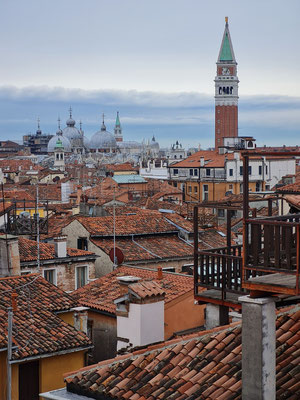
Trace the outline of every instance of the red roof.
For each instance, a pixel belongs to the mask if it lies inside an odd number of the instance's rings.
[[[134,234],[146,234],[176,231],[179,229],[167,222],[162,214],[156,211],[142,210],[136,213],[131,213],[129,208],[128,210],[128,214],[117,215],[115,219],[115,225],[116,235],[121,235],[128,236]],[[114,231],[114,222],[112,216],[102,217],[79,217],[75,218],[88,230],[91,235],[106,236],[112,236]]]
[[[125,262],[134,261],[164,259],[192,257],[193,253],[193,246],[188,244],[179,238],[177,235],[156,235],[158,236],[151,235],[140,237],[134,237],[133,241],[131,237],[123,238],[117,238],[116,242],[116,246],[121,249],[125,257]],[[99,247],[108,255],[110,251],[113,248],[114,244],[113,238],[93,238],[92,241],[95,245]]]
[[[33,240],[30,240],[19,236],[19,244],[20,260],[21,262],[36,261],[37,259],[37,242]],[[40,260],[46,260],[57,259],[57,256],[55,254],[55,248],[54,244],[44,243],[41,242],[39,248],[40,246]],[[81,257],[85,256],[94,255],[94,253],[88,251],[77,249],[71,248],[67,248],[67,257]]]
[[[230,326],[217,328],[210,331],[202,332],[171,341],[148,347],[144,349],[109,360],[102,361],[98,364],[86,367],[76,372],[70,373],[66,376],[67,389],[74,393],[96,398],[147,400],[161,399],[194,400],[242,400],[242,344],[241,323],[235,323]],[[278,315],[276,323],[276,382],[277,386],[276,399],[300,399],[300,375],[299,371],[300,355],[300,311],[299,306],[288,312]]]
[[[75,291],[71,295],[78,300],[80,305],[90,307],[97,310],[104,311],[114,314],[116,309],[114,301],[117,298],[121,296],[120,286],[116,277],[127,276],[135,276],[141,278],[145,281],[155,281],[165,292],[165,304],[184,294],[193,290],[193,277],[186,275],[163,272],[163,280],[157,280],[157,271],[149,269],[120,266],[114,271]]]
[[[14,290],[17,294],[17,309],[14,313],[13,341],[14,349],[12,355],[13,360],[15,360],[42,355],[52,355],[53,352],[63,351],[67,352],[73,350],[90,347],[90,341],[84,334],[62,320],[55,312],[69,310],[77,305],[73,298],[37,274],[30,274],[30,275],[5,278],[0,278],[0,293],[1,297],[0,308],[0,349],[5,349],[7,346],[7,309],[11,304],[11,294]]]

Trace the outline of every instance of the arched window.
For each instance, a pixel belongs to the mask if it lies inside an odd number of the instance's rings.
[[[229,94],[229,87],[226,88],[226,93]]]
[[[231,85],[230,90],[230,94],[234,93],[233,92],[233,87]]]
[[[56,154],[56,159],[59,160],[59,154]]]
[[[222,87],[219,87],[219,93],[221,96],[222,92]]]

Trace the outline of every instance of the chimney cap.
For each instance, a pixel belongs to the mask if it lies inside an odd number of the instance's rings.
[[[134,276],[128,275],[126,276],[120,276],[116,278],[119,283],[122,284],[128,285],[134,283],[135,283],[141,280],[141,278]]]
[[[62,242],[67,241],[67,236],[56,236],[58,237],[54,237],[53,240],[56,242]]]

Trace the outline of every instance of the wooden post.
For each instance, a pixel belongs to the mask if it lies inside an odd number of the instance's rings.
[[[247,263],[248,257],[249,231],[248,227],[249,209],[249,177],[248,173],[249,161],[249,156],[244,154],[243,159],[243,281],[245,281],[246,275],[246,270],[245,268]]]

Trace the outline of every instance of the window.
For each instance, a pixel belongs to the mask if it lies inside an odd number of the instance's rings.
[[[198,176],[198,170],[196,169],[194,169],[194,176]]]
[[[252,173],[252,167],[250,166],[248,166],[248,175],[251,175]]]
[[[225,210],[223,209],[218,209],[218,217],[220,218],[224,218],[225,216]]]
[[[266,174],[268,174],[268,166],[266,164]]]
[[[193,176],[193,169],[190,169],[189,172],[190,176]]]
[[[206,170],[206,176],[211,176],[211,171],[208,167]]]
[[[260,164],[259,169],[259,175],[262,175],[262,166]]]
[[[173,169],[173,173],[174,175],[178,175],[178,169]]]
[[[197,193],[198,191],[198,187],[196,186],[194,186],[194,193]]]
[[[174,155],[174,159],[177,159],[177,155]]]
[[[182,155],[180,155],[180,159],[182,159]]]
[[[229,169],[229,176],[233,176],[233,169]]]
[[[243,166],[240,166],[240,175],[243,175]]]
[[[203,201],[208,201],[208,185],[203,185],[203,191],[202,198],[203,196]]]
[[[44,270],[43,271],[43,275],[46,280],[51,283],[55,285],[56,285],[56,270],[54,269],[46,269]]]
[[[188,186],[188,192],[191,193],[192,191],[192,186]]]
[[[77,241],[77,248],[82,250],[86,250],[87,252],[88,248],[88,244],[87,239],[86,237],[79,237]]]
[[[233,189],[233,185],[231,184],[229,184],[229,190],[232,190]]]
[[[76,267],[76,289],[77,289],[83,286],[87,283],[87,266],[83,266],[81,267]]]

